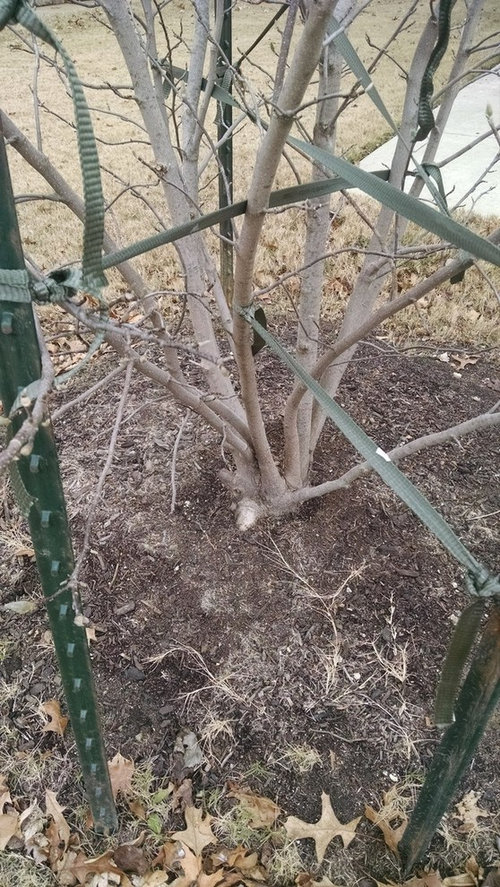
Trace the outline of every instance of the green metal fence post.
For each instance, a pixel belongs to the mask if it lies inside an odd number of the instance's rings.
[[[12,466],[11,476],[20,506],[28,520],[73,732],[78,751],[95,828],[101,832],[110,832],[118,826],[103,743],[85,627],[75,624],[76,609],[80,608],[77,596],[66,586],[74,567],[74,560],[56,449],[48,413],[38,429],[30,452],[20,456]],[[0,124],[0,275],[4,281],[10,276],[22,282],[15,287],[6,287],[0,278],[0,393],[5,418],[9,416],[20,392],[41,377],[41,359],[28,284],[22,284],[25,267],[3,135]],[[30,405],[20,407],[11,417],[11,431],[14,435],[23,423]]]
[[[500,601],[494,605],[462,689],[457,699],[454,722],[446,731],[432,760],[415,808],[398,848],[407,875],[426,851],[443,815],[451,802],[460,780],[472,758],[489,720],[500,698]]]

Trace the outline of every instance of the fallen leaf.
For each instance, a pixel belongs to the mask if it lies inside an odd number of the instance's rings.
[[[124,758],[120,753],[116,753],[112,760],[108,762],[108,766],[110,778],[113,797],[115,800],[119,792],[125,794],[130,791],[132,778],[135,768],[134,764],[131,760]]]
[[[3,609],[19,615],[23,615],[30,614],[39,608],[37,602],[30,599],[19,599],[2,605]]]
[[[15,812],[11,814],[0,814],[0,852],[6,849],[7,845],[13,836],[19,834],[19,814]]]
[[[176,885],[176,887],[190,887],[193,883],[198,884],[198,878],[202,872],[202,862],[201,857],[198,852],[193,853],[187,843],[180,841],[179,862],[184,874],[173,881],[171,885]],[[196,808],[188,808],[193,810]]]
[[[482,887],[500,887],[500,867],[495,870],[492,869],[487,875],[483,883]]]
[[[66,870],[76,877],[80,884],[85,884],[89,874],[103,874],[112,873],[125,877],[124,873],[116,866],[113,860],[113,851],[109,850],[97,858],[87,859],[81,853],[72,867]],[[121,883],[127,883],[122,880]]]
[[[130,843],[118,846],[113,853],[113,858],[118,868],[125,872],[131,872],[140,875],[144,875],[148,869],[148,862],[141,848]]]
[[[441,882],[440,880],[439,884],[442,884],[446,887],[475,887],[479,882],[469,873],[464,873],[459,875],[447,877]]]
[[[48,839],[50,844],[49,862],[52,869],[56,870],[60,861],[67,850],[69,844],[70,834],[70,828],[63,815],[63,809],[57,801],[56,794],[50,790],[46,790],[46,795],[45,804],[47,816],[51,817],[51,821],[45,830],[45,835]]]
[[[294,840],[306,838],[314,838],[318,862],[322,862],[329,843],[337,836],[341,837],[344,847],[348,846],[355,836],[355,831],[361,817],[357,817],[347,824],[342,824],[337,818],[332,808],[329,795],[322,791],[322,814],[320,820],[316,823],[308,823],[292,816],[285,821],[285,829],[290,839]]]
[[[456,830],[461,833],[468,833],[473,831],[478,828],[478,818],[489,818],[490,814],[489,812],[478,807],[478,801],[481,794],[471,790],[464,796],[460,802],[455,805],[457,810],[456,817],[463,822]]]
[[[62,715],[60,704],[57,700],[53,699],[41,704],[39,708],[39,713],[42,717],[46,716],[48,718],[48,722],[43,725],[42,732],[53,732],[62,737],[68,723],[68,718]]]
[[[452,354],[451,358],[456,365],[457,365],[459,370],[461,370],[468,365],[475,365],[478,361],[480,357],[471,357],[466,355]]]
[[[35,553],[33,548],[22,545],[14,551],[14,555],[18,557],[29,557],[31,558],[35,556]]]
[[[141,887],[163,887],[168,884],[168,880],[169,876],[166,871],[161,871],[157,870],[149,873],[141,882]]]
[[[170,840],[163,844],[152,863],[153,867],[160,865],[164,868],[170,871],[177,871],[184,854],[181,842]]]
[[[156,835],[160,835],[163,829],[163,822],[161,817],[156,813],[152,813],[149,817],[148,815],[146,822],[149,829]]]
[[[370,805],[365,805],[365,816],[378,827],[382,831],[386,845],[396,854],[398,845],[405,830],[408,821],[406,817],[396,812],[390,811],[389,808],[383,807],[377,812]],[[391,822],[397,817],[402,819],[401,824],[395,828],[391,827]]]
[[[184,831],[174,833],[171,838],[178,840],[187,845],[195,854],[199,855],[206,846],[211,843],[216,844],[217,840],[211,829],[211,824],[213,817],[207,814],[205,818],[203,816],[203,810],[194,807],[187,807],[184,813],[186,828]],[[183,867],[184,869],[184,862],[182,862]]]
[[[128,802],[128,806],[130,811],[136,818],[141,820],[145,820],[147,815],[147,810],[144,804],[139,799],[135,799]]]
[[[281,810],[273,800],[256,794],[246,787],[240,787],[233,783],[229,783],[230,789],[229,796],[234,797],[240,801],[241,806],[249,815],[248,825],[253,828],[263,828],[272,826],[281,812]]]

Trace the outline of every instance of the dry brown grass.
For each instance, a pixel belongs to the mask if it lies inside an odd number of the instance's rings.
[[[139,114],[132,101],[105,92],[88,89],[89,104],[97,109],[92,116],[98,136],[106,199],[111,205],[107,216],[109,232],[123,245],[158,229],[158,221],[145,205],[114,177],[136,186],[167,225],[169,220],[155,177],[146,164],[152,161],[151,151],[139,126]],[[470,272],[461,287],[446,286],[416,310],[406,311],[388,329],[391,336],[405,342],[428,338],[441,342],[494,344],[498,341],[495,320],[498,304],[496,294],[478,272]],[[95,85],[107,81],[124,85],[129,81],[115,40],[103,25],[103,13],[69,6],[45,7],[39,13],[63,41],[84,81]],[[67,209],[60,204],[47,200],[18,204],[24,247],[45,270],[79,259],[81,247],[81,226]],[[32,94],[33,58],[17,34],[6,30],[0,38],[1,105],[25,133],[35,141]],[[269,285],[279,274],[300,266],[304,229],[304,214],[294,209],[270,216],[265,228],[255,273],[257,287]],[[391,50],[392,57],[381,60],[374,79],[390,111],[398,120],[405,83],[399,66],[406,69],[428,11],[428,4],[420,3],[410,27],[400,35]],[[387,126],[365,95],[351,105],[338,128],[338,150],[356,158],[363,155],[383,138]],[[378,46],[383,45],[407,6],[406,0],[388,4],[382,0],[374,0],[352,27],[351,39],[368,65],[376,50],[367,46],[367,37]],[[77,190],[80,186],[75,139],[69,125],[43,109],[43,149]],[[360,258],[345,252],[329,262],[325,288],[324,317],[337,325],[359,268]],[[181,286],[174,247],[167,247],[137,258],[136,263],[152,290]],[[234,57],[247,48],[276,10],[274,5],[239,3],[234,11]],[[247,99],[270,92],[266,74],[275,59],[278,34],[263,41],[252,54],[252,63],[243,65]],[[235,199],[243,197],[253,169],[258,136],[254,127],[247,123],[235,137],[236,176]],[[39,80],[39,97],[45,106],[70,121],[72,117],[71,103],[56,72],[43,64]],[[350,207],[345,207],[332,231],[330,249],[366,244],[370,231]],[[192,6],[185,0],[174,0],[166,8],[172,35],[182,33],[184,42],[175,51],[174,63],[185,65],[193,18]],[[47,194],[48,186],[11,150],[10,159],[16,194]],[[213,162],[206,168],[202,209],[214,209],[216,202]],[[282,311],[298,292],[297,277],[271,296]],[[496,0],[487,0],[480,28],[480,37],[494,30]],[[436,77],[436,90],[442,85],[451,64],[458,33],[454,27],[450,49]],[[403,287],[415,280],[421,269],[414,261],[400,270],[397,283]],[[277,175],[277,188],[294,182],[294,176],[284,160]],[[494,225],[471,218],[468,223],[484,234]],[[111,291],[123,291],[124,286],[117,274],[110,274]],[[315,109],[309,107],[301,116],[301,122],[310,127]],[[308,164],[301,157],[295,162],[302,176],[308,176]],[[365,213],[374,218],[375,206],[361,199]],[[462,4],[455,5],[454,26],[461,20]],[[130,117],[129,123],[105,112],[110,111]],[[213,115],[211,111],[207,127],[214,133]],[[164,299],[165,311],[171,310],[171,299]],[[217,251],[218,241],[213,235],[210,246]],[[500,276],[494,271],[492,277],[498,289]]]

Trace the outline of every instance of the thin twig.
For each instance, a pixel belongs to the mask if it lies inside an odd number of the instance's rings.
[[[125,363],[122,363],[103,378],[68,402],[62,405],[52,413],[53,422],[57,420],[67,412],[93,395],[96,391],[110,383],[115,378],[122,373],[125,367]]]
[[[187,413],[183,418],[177,433],[172,452],[171,475],[171,503],[170,512],[172,515],[175,511],[177,494],[176,479],[176,466],[178,449],[188,417]]]
[[[133,368],[133,361],[128,361],[124,384],[118,407],[108,450],[108,454],[97,485],[96,491],[87,516],[83,543],[73,571],[67,583],[67,587],[71,589],[76,609],[78,597],[77,591],[78,585],[78,577],[88,550],[93,522],[107,476],[111,468],[115,453],[118,436],[129,391]]]

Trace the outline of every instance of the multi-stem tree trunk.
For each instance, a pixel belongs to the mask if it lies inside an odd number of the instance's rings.
[[[325,418],[314,400],[296,385],[285,407],[283,464],[270,445],[262,412],[261,395],[252,348],[253,332],[241,312],[253,307],[255,264],[261,231],[280,159],[307,88],[319,65],[318,100],[313,140],[321,148],[334,151],[343,63],[333,43],[323,38],[337,27],[331,17],[348,23],[365,0],[307,0],[300,37],[288,65],[293,8],[289,17],[272,97],[269,125],[262,128],[245,214],[236,246],[235,292],[232,310],[227,305],[214,262],[200,232],[175,243],[184,275],[191,328],[189,334],[199,355],[197,382],[183,370],[176,343],[171,340],[157,311],[150,311],[149,319],[163,350],[163,366],[157,366],[111,326],[106,332],[108,342],[141,372],[166,388],[181,405],[196,412],[220,434],[224,450],[232,456],[220,476],[235,495],[238,525],[247,529],[262,515],[285,513],[305,501],[340,488],[365,469],[358,469],[314,487],[309,482],[311,464]],[[142,0],[142,19],[125,0],[100,0],[120,47],[131,80],[134,97],[150,141],[154,166],[174,226],[199,216],[200,146],[213,148],[206,119],[215,72],[221,3],[215,5],[220,14],[214,18],[210,0],[193,0],[195,16],[187,78],[175,100],[179,118],[173,127],[165,102],[165,67],[155,30],[162,9],[151,0]],[[319,347],[324,266],[321,256],[329,249],[329,200],[321,197],[308,208],[296,344],[299,360],[334,395],[358,340],[373,328],[372,313],[406,223],[395,219],[393,211],[382,207],[358,278],[349,301],[337,344],[321,354]],[[421,36],[409,71],[400,132],[389,180],[402,188],[414,132],[420,86],[436,37],[436,22],[431,16]],[[3,114],[10,143],[37,169],[68,207],[81,219],[84,205],[53,164]],[[458,86],[484,0],[469,0],[467,18],[451,75],[424,159],[432,160]],[[394,302],[398,311],[462,268],[460,261],[422,281]],[[143,300],[148,292],[144,279],[126,262],[119,269],[136,296]],[[454,435],[468,432],[475,427],[490,427],[497,419],[484,415],[475,423],[452,429]],[[103,246],[107,252],[116,250],[108,233]],[[312,177],[319,180],[326,173],[315,164]],[[418,441],[402,451],[402,456],[421,448]],[[226,369],[226,360],[233,360],[233,376]],[[84,319],[73,305],[66,309]]]

